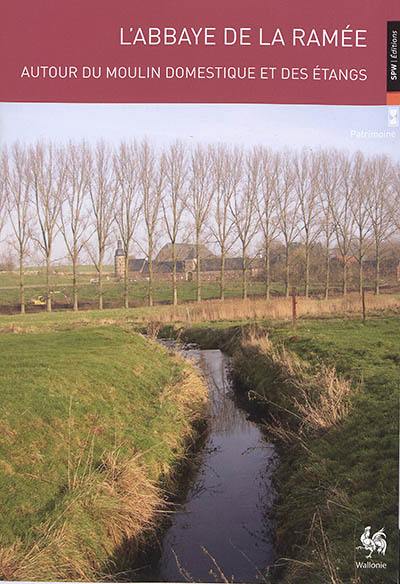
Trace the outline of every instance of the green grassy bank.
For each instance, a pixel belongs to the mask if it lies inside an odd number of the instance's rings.
[[[240,327],[216,328],[198,327],[184,333],[184,337],[208,347],[217,346],[233,354],[234,371],[240,387],[254,397],[259,414],[268,421],[269,428],[279,447],[281,463],[275,477],[278,496],[275,508],[277,531],[278,566],[275,581],[287,584],[345,584],[397,582],[397,557],[398,413],[400,378],[400,318],[371,319],[365,323],[353,320],[317,320],[300,322],[295,332],[289,325],[247,327],[247,332]],[[374,553],[371,561],[385,562],[386,568],[358,568],[356,562],[366,562],[367,551],[355,549],[362,543],[358,540],[368,524],[372,534],[384,526],[387,536],[387,551],[384,557]],[[307,392],[303,394],[300,388],[306,384]]]
[[[143,538],[154,526],[165,505],[165,498],[159,481],[168,479],[176,462],[183,456],[196,419],[204,413],[206,390],[200,378],[186,363],[138,334],[113,326],[38,333],[0,334],[0,389],[2,400],[0,459],[0,507],[3,513],[0,528],[0,575],[3,579],[58,580],[96,580],[120,567],[109,562],[126,540],[132,540],[131,549],[140,547]]]

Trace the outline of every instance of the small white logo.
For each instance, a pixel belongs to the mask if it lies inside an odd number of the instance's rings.
[[[399,108],[397,107],[389,107],[388,110],[388,126],[391,127],[399,127]]]
[[[384,556],[387,548],[386,535],[383,528],[371,536],[370,535],[371,526],[367,526],[364,531],[360,538],[362,546],[357,546],[356,550],[357,549],[363,549],[371,553],[365,557],[367,559],[371,558],[373,551]]]

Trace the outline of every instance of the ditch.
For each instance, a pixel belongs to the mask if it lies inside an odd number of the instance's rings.
[[[274,497],[272,476],[277,460],[274,446],[267,441],[260,428],[251,418],[234,393],[230,376],[229,358],[219,350],[190,349],[185,351],[186,356],[196,361],[206,378],[209,386],[210,414],[207,435],[182,479],[181,491],[167,527],[162,535],[157,553],[153,554],[150,567],[143,571],[140,580],[175,582],[186,581],[218,581],[253,582],[262,581],[274,559],[274,529],[270,515]]]

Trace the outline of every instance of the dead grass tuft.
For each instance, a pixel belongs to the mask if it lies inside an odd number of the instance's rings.
[[[23,327],[19,326],[14,323],[9,323],[11,324],[1,326],[0,329],[0,334],[3,333],[7,333],[20,334],[30,332],[31,332],[35,329],[32,327]]]
[[[158,512],[164,509],[165,503],[162,491],[148,478],[147,469],[141,464],[139,454],[128,461],[121,461],[117,451],[104,456],[101,472],[89,472],[83,480],[67,497],[56,519],[45,523],[38,527],[35,544],[27,548],[21,541],[9,547],[0,549],[0,573],[2,578],[9,580],[96,580],[102,573],[105,558],[126,539],[140,540],[144,533],[152,529]]]
[[[275,382],[284,388],[286,400],[273,402],[265,395],[261,396],[257,394],[255,397],[266,401],[275,407],[277,414],[272,416],[268,426],[273,435],[284,442],[291,442],[296,437],[309,432],[317,432],[326,430],[338,424],[348,415],[350,408],[350,397],[355,391],[350,382],[338,376],[335,369],[324,365],[314,371],[310,371],[309,366],[296,355],[288,350],[283,346],[275,347],[267,336],[258,337],[253,335],[243,342],[244,349],[257,350],[267,361],[267,366],[273,371]]]
[[[326,584],[344,584],[343,579],[339,576],[334,551],[323,524],[321,514],[318,508],[313,517],[310,527],[307,540],[307,549],[311,552],[308,558],[304,560],[299,560],[291,558],[283,558],[280,560],[288,566],[285,575],[285,584],[296,584],[301,578],[302,582],[306,576],[310,579],[310,573],[313,574],[313,570],[317,567],[322,567],[322,576]],[[356,584],[355,580],[350,584]],[[321,581],[319,577],[318,581]]]
[[[153,340],[157,339],[161,327],[161,323],[157,321],[150,320],[147,325],[147,336]]]
[[[163,391],[160,396],[160,400],[173,400],[176,405],[182,412],[186,412],[186,422],[191,426],[196,419],[203,416],[208,400],[208,396],[206,382],[199,372],[195,371],[191,368],[187,367],[183,378],[178,386],[168,385]]]
[[[305,425],[315,429],[327,429],[338,424],[348,415],[350,406],[350,396],[354,391],[348,381],[338,377],[335,368],[323,366],[314,376],[307,376],[309,384],[298,382],[298,397],[294,398],[294,403],[298,411],[303,418]]]
[[[152,471],[143,463],[143,453],[136,453],[128,460],[124,460],[119,449],[104,454],[99,468],[93,468],[92,441],[88,438],[84,445],[84,452],[73,461],[74,467],[69,469],[67,493],[52,519],[35,528],[34,544],[20,541],[0,549],[0,578],[7,580],[25,580],[92,581],[108,577],[113,568],[108,562],[118,548],[129,540],[130,548],[139,549],[145,538],[157,526],[159,515],[168,511],[166,494],[151,477]],[[202,378],[188,365],[180,381],[173,386],[167,386],[160,396],[160,400],[173,402],[185,424],[179,432],[160,438],[184,456],[187,441],[194,435],[193,422],[204,413],[207,402],[207,388]],[[173,476],[173,462],[158,467],[159,473]]]

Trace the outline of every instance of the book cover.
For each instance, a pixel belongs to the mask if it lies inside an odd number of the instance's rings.
[[[76,1],[2,2],[0,42],[0,576],[3,581],[100,582],[205,582],[281,584],[388,584],[398,582],[400,315],[400,52],[400,7],[397,1],[248,0],[244,2],[159,0]]]

